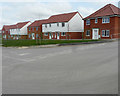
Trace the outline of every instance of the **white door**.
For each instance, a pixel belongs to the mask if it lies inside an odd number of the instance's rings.
[[[59,39],[59,33],[57,33],[57,39]]]
[[[55,33],[55,40],[56,38],[56,34],[58,33]]]
[[[51,33],[49,33],[49,39],[51,39]]]
[[[32,39],[35,39],[35,33],[32,33]]]
[[[92,39],[99,39],[99,29],[95,28],[97,29],[92,29]]]

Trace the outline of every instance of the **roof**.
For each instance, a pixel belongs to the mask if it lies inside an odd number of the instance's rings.
[[[21,22],[16,24],[16,27],[20,29],[21,28],[26,25],[26,24],[30,22],[31,21],[26,21],[28,22]]]
[[[22,22],[12,25],[4,25],[3,28],[7,31],[10,29],[15,29],[19,28],[20,29],[28,23],[31,21],[26,21],[28,22]]]
[[[33,22],[33,23],[28,26],[29,27],[34,27],[42,25],[42,24],[47,22],[47,19],[42,19],[44,20],[37,20]]]
[[[77,12],[73,12],[71,13],[67,13],[55,15],[52,16],[47,19],[39,20],[33,22],[33,23],[28,26],[29,27],[34,27],[39,26],[46,23],[50,23],[61,22],[66,22],[70,20],[76,13],[79,13]],[[81,14],[80,16],[82,17]]]
[[[117,7],[112,4],[107,4],[107,5],[103,7],[97,11],[85,18],[84,19],[92,18],[97,17],[107,16],[112,15],[120,15],[120,8]]]
[[[79,12],[73,12],[71,13],[66,13],[62,14],[54,15],[50,17],[47,23],[51,23],[60,22],[67,22],[77,13]]]

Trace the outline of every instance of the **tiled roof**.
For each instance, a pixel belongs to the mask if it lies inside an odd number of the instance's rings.
[[[55,15],[52,16],[47,19],[39,20],[35,21],[30,25],[27,27],[34,27],[39,26],[46,23],[50,23],[61,22],[66,22],[70,20],[76,13],[79,13],[77,12],[73,12],[71,13],[67,13]],[[82,17],[81,14],[80,16]]]
[[[62,14],[54,15],[49,18],[47,23],[51,23],[60,22],[67,22],[77,13],[79,12],[73,12],[71,13],[66,13]]]
[[[21,28],[26,25],[26,24],[30,22],[31,21],[26,21],[28,22],[21,22],[16,24],[16,27],[20,29]]]
[[[84,19],[92,18],[97,17],[107,16],[112,15],[120,15],[120,8],[117,7],[112,4],[107,4],[107,5],[97,11],[85,18]]]
[[[33,23],[28,26],[29,27],[34,27],[42,25],[42,24],[47,22],[48,19],[43,19],[45,20],[37,20],[33,22]]]
[[[26,21],[28,22],[21,22],[14,25],[4,25],[3,28],[7,31],[10,29],[14,29],[19,28],[20,29],[24,26],[29,22],[31,21]]]

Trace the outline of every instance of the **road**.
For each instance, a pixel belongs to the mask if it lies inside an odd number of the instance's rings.
[[[21,48],[7,48],[3,47],[2,50],[3,55],[2,58],[2,81],[3,79],[2,84],[3,84],[2,89],[2,93],[5,94],[117,94],[118,92],[118,42],[113,42],[109,43],[93,44],[88,45],[66,46],[62,47],[46,48],[29,48],[25,49]]]

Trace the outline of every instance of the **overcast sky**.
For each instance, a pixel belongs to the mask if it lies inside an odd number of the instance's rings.
[[[4,24],[5,25],[14,24],[18,22],[31,21],[42,19],[45,19],[52,15],[63,13],[67,13],[77,11],[84,17],[88,16],[89,15],[109,3],[114,4],[116,6],[118,6],[118,1],[120,0],[0,0],[0,30]]]

